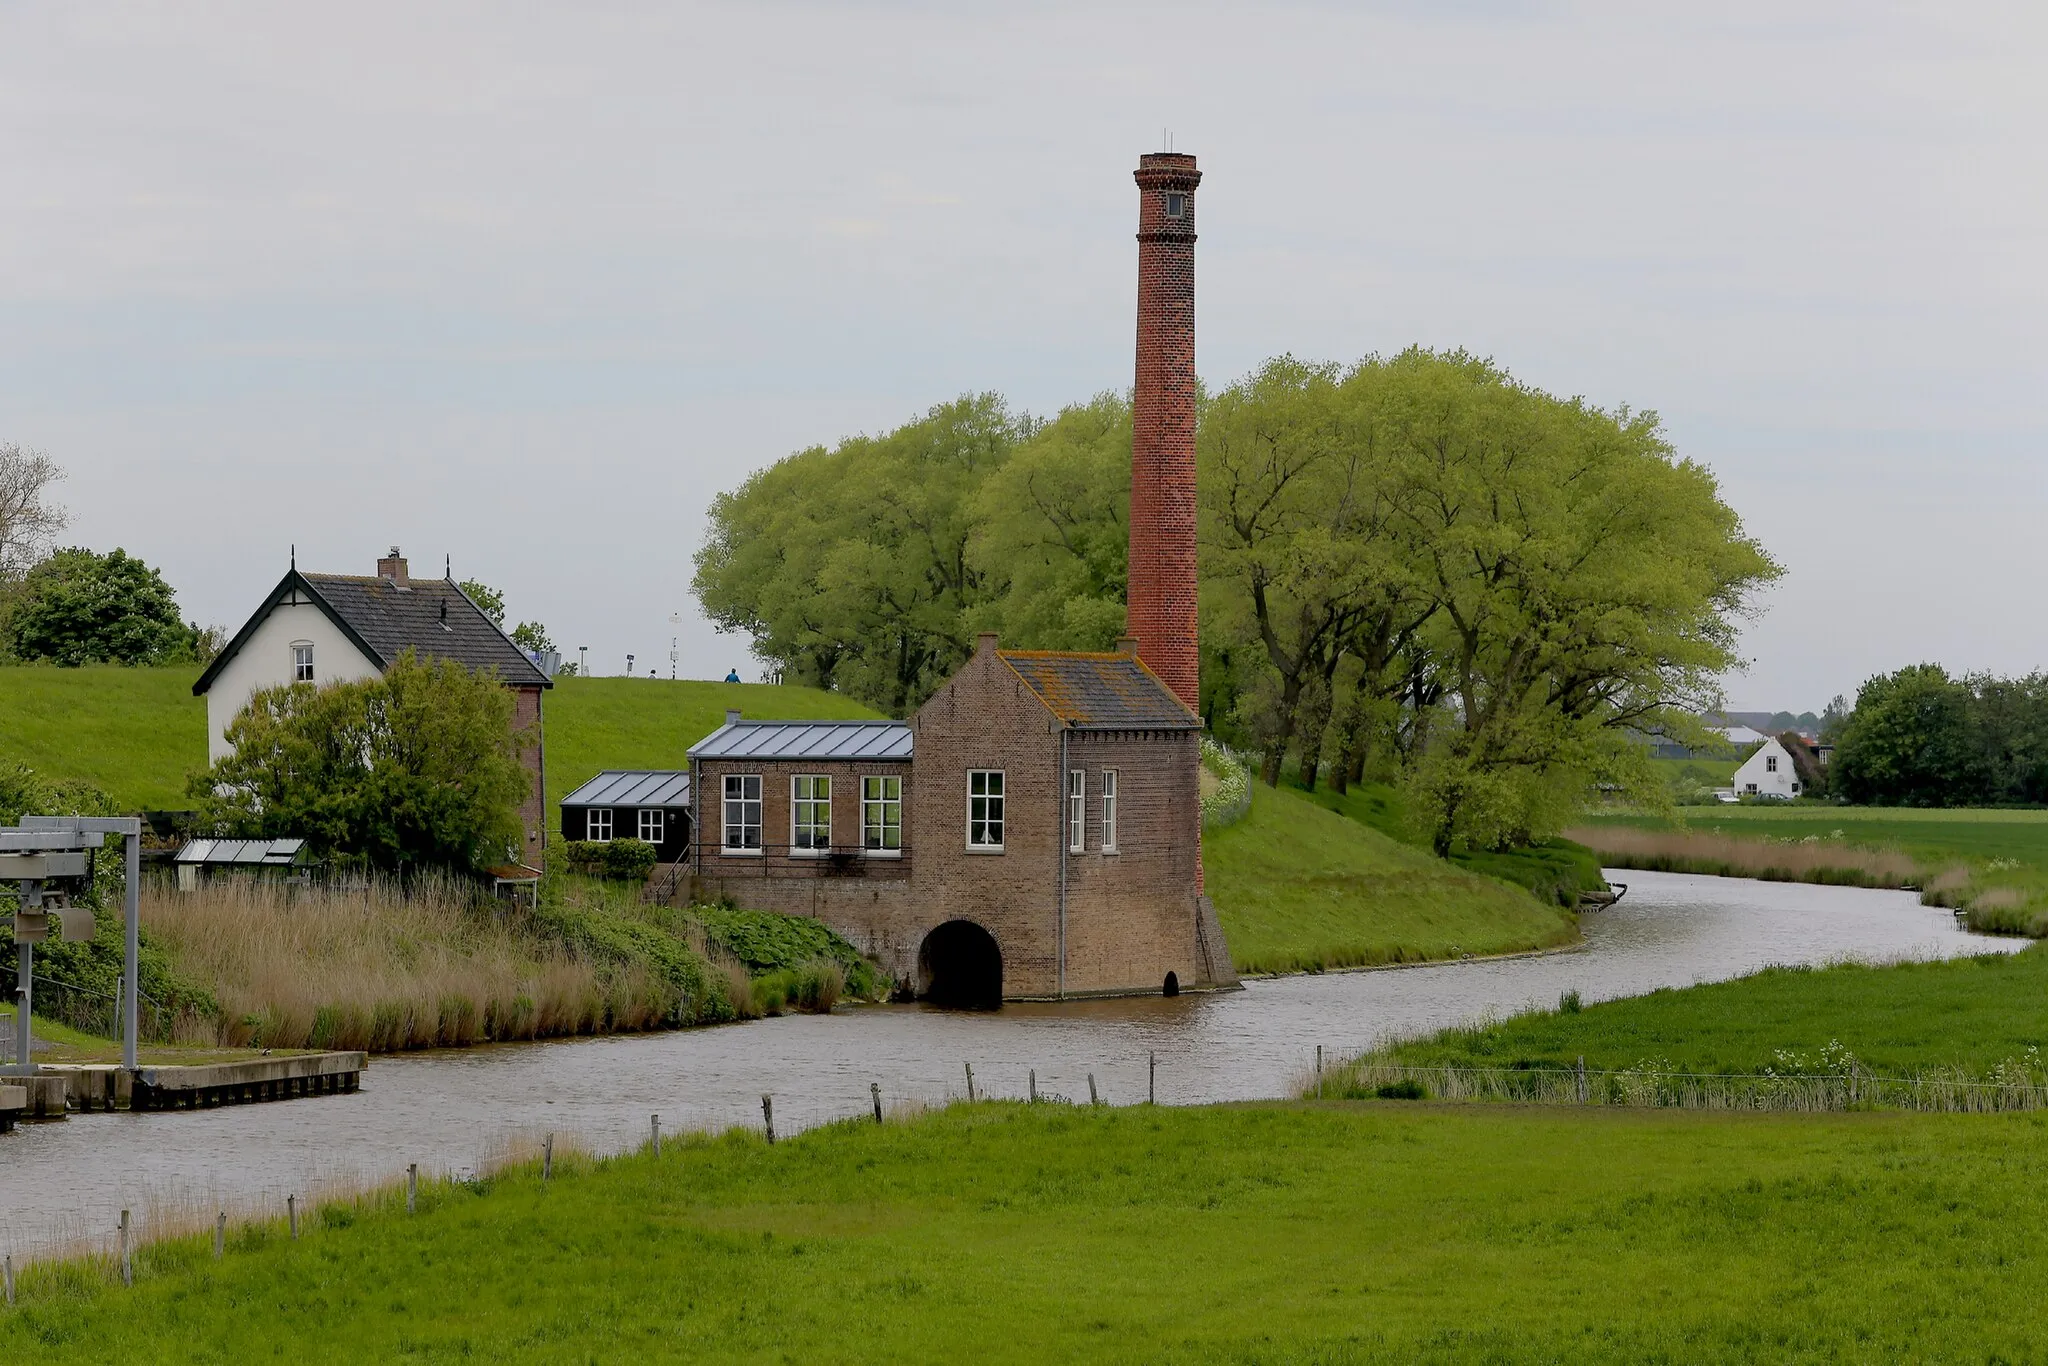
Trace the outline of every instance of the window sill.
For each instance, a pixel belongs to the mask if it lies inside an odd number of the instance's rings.
[[[893,860],[901,858],[903,851],[899,849],[866,849],[862,851],[865,857],[872,859],[884,859]]]
[[[788,856],[793,859],[822,859],[830,856],[830,849],[805,849],[793,848],[788,851]]]
[[[1005,851],[1003,845],[967,845],[966,852],[971,855],[1002,855]]]
[[[1105,856],[1115,856],[1120,853],[1120,849],[1114,846],[1105,846],[1099,850],[1099,853]]]
[[[736,857],[757,858],[762,856],[763,850],[756,849],[720,848],[719,853],[721,857]]]

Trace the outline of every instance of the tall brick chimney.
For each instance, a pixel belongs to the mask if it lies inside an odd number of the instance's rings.
[[[1142,156],[1134,177],[1140,189],[1139,272],[1128,583],[1128,632],[1137,639],[1139,657],[1191,709],[1198,709],[1194,301],[1195,191],[1201,178],[1192,155],[1158,152]]]

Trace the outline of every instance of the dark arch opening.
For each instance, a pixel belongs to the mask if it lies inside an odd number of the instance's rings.
[[[940,924],[925,937],[919,952],[919,996],[935,1004],[954,1008],[995,1009],[1001,1005],[1003,968],[1000,950],[994,938],[983,927],[962,919]]]
[[[1167,997],[1176,997],[1179,993],[1180,987],[1176,971],[1169,971],[1166,975],[1163,988],[1163,995]]]

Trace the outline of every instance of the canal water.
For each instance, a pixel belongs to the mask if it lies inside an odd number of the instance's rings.
[[[978,1095],[1024,1096],[1034,1069],[1040,1091],[1085,1101],[1091,1072],[1106,1103],[1142,1102],[1153,1084],[1160,1103],[1193,1103],[1290,1095],[1311,1076],[1317,1044],[1337,1058],[1386,1039],[1555,1002],[1570,989],[1589,1002],[1736,976],[1764,966],[2015,951],[2025,942],[1963,933],[1949,912],[1921,906],[1913,894],[1617,870],[1630,892],[1616,907],[1584,916],[1585,949],[1545,956],[1250,981],[1241,993],[1049,1005],[1015,1005],[981,1015],[910,1006],[869,1007],[672,1033],[484,1047],[374,1059],[357,1094],[185,1113],[80,1115],[0,1136],[0,1251],[22,1255],[106,1233],[122,1210],[282,1208],[285,1193],[388,1179],[416,1161],[424,1172],[469,1173],[492,1155],[552,1133],[602,1153],[643,1141],[657,1112],[665,1132],[761,1123],[761,1096],[771,1094],[779,1133],[868,1111],[875,1082],[889,1105],[964,1096],[970,1063]]]

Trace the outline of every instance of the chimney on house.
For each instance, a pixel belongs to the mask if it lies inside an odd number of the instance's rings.
[[[403,588],[408,586],[408,565],[399,547],[393,545],[388,555],[379,559],[377,567],[378,577],[390,580],[396,587]]]
[[[1194,197],[1201,177],[1192,155],[1162,152],[1142,156],[1134,177],[1141,192],[1138,303],[1127,604],[1128,633],[1136,638],[1138,656],[1191,709],[1198,708],[1195,422],[1194,277]]]
[[[740,709],[726,709],[726,726],[736,726],[741,723],[742,713]]]

